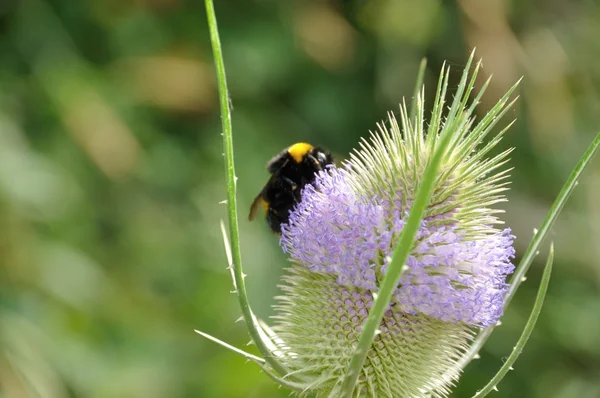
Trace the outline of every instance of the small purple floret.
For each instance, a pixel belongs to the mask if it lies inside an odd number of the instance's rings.
[[[303,200],[290,215],[289,224],[282,225],[281,246],[291,257],[312,271],[333,274],[341,285],[352,285],[373,291],[377,291],[408,213],[408,209],[403,209],[400,200],[384,200],[378,197],[362,198],[351,187],[345,170],[331,168],[327,171],[319,173],[313,185],[307,185],[302,192]],[[496,323],[503,313],[504,296],[507,290],[506,277],[515,270],[509,259],[514,258],[513,238],[509,229],[476,241],[463,239],[464,234],[455,227],[435,225],[435,220],[423,221],[417,235],[417,243],[407,261],[408,270],[402,276],[395,295],[399,310],[409,314],[421,313],[448,322],[464,322],[473,326],[485,327]]]

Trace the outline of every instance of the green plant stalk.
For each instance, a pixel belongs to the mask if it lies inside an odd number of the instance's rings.
[[[511,285],[507,294],[504,308],[506,309],[524,278],[539,249],[566,203],[576,186],[583,172],[589,164],[600,147],[600,133],[598,133],[592,143],[581,158],[564,185],[545,219],[536,234],[532,239],[519,264],[516,271],[511,280]],[[493,331],[494,325],[480,332],[467,352],[457,364],[462,368],[466,367],[477,355]]]
[[[483,398],[490,392],[495,389],[497,385],[510,370],[525,346],[534,328],[542,308],[544,300],[550,280],[554,253],[553,245],[551,245],[540,285],[532,311],[528,320],[520,337],[508,358],[494,377],[479,391],[472,398]]]
[[[394,291],[405,268],[405,264],[410,253],[417,232],[434,189],[436,179],[440,166],[452,137],[453,129],[445,128],[442,132],[436,149],[425,169],[422,180],[419,186],[407,221],[400,235],[399,242],[393,253],[391,261],[373,306],[368,316],[351,360],[342,382],[340,397],[352,398],[354,388],[364,361],[381,322],[386,309],[390,302]],[[457,97],[462,95],[460,88]],[[464,88],[464,82],[460,85]]]
[[[284,366],[277,361],[261,338],[248,301],[242,268],[239,235],[236,194],[236,181],[234,161],[231,116],[224,64],[216,17],[212,0],[205,0],[211,42],[217,76],[222,127],[223,145],[225,156],[225,168],[227,183],[227,200],[229,232],[231,244],[233,273],[236,292],[246,326],[254,343],[269,365],[282,376],[288,373]]]

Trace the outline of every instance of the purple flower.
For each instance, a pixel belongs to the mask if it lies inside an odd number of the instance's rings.
[[[303,200],[290,215],[289,224],[282,226],[281,245],[294,261],[313,272],[335,275],[338,285],[353,286],[373,292],[377,292],[410,209],[402,197],[408,193],[397,190],[381,190],[378,194],[370,196],[357,192],[352,181],[352,170],[332,168],[319,174],[313,185],[307,185],[302,192]],[[442,321],[455,323],[462,322],[472,326],[485,327],[496,323],[502,314],[504,297],[507,289],[506,278],[515,269],[509,260],[514,257],[513,238],[509,229],[498,231],[488,228],[481,234],[474,234],[453,217],[460,212],[460,202],[450,211],[432,215],[424,220],[418,232],[416,243],[406,263],[408,269],[401,278],[392,302],[392,311],[412,315],[423,314]]]
[[[403,104],[400,109],[400,122],[392,114],[351,156],[345,168],[331,168],[318,174],[314,183],[303,188],[302,200],[290,214],[288,224],[282,225],[281,246],[292,259],[281,284],[282,293],[275,306],[273,336],[290,376],[318,396],[341,396],[345,371],[349,369],[364,324],[387,272],[419,186],[424,182],[433,182],[434,186],[402,274],[370,346],[366,352],[352,396],[447,397],[462,370],[462,362],[477,329],[495,324],[502,315],[508,275],[513,272],[513,237],[508,229],[500,230],[495,204],[505,201],[508,171],[502,169],[510,150],[486,157],[499,140],[498,136],[484,143],[509,100],[507,95],[481,121],[476,122],[472,107],[465,107],[473,86],[456,94],[449,108],[444,97],[449,75],[446,70],[442,74],[431,118],[426,122],[422,97],[417,98],[414,118]],[[435,176],[423,173],[433,159],[439,161]],[[461,83],[472,82],[466,68]]]

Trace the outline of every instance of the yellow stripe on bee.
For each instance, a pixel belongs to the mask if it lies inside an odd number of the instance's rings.
[[[263,199],[261,199],[264,212],[267,213],[270,205],[268,204],[270,203]]]
[[[296,143],[288,148],[288,152],[297,163],[301,163],[306,154],[312,150],[313,146],[307,143]]]

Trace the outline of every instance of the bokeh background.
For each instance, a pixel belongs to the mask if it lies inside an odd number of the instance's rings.
[[[0,397],[287,397],[256,366],[193,333],[195,327],[243,348],[249,339],[242,323],[234,323],[240,314],[226,267],[218,221],[225,218],[225,186],[217,96],[203,2],[187,0],[1,0],[0,11]],[[522,252],[579,156],[600,128],[600,3],[596,1],[421,0],[285,0],[221,1],[216,2],[234,111],[233,118],[239,194],[241,241],[249,291],[255,312],[267,319],[286,259],[263,221],[247,223],[246,210],[266,180],[265,161],[290,143],[304,141],[322,144],[343,157],[405,97],[411,96],[420,58],[429,58],[426,79],[428,101],[444,59],[451,63],[453,88],[473,46],[484,60],[484,75],[495,75],[479,110],[481,116],[521,75],[520,100],[505,122],[517,119],[498,150],[513,147],[514,180],[504,218],[517,236],[518,253]],[[597,159],[584,177],[553,231],[556,255],[554,275],[538,326],[523,354],[494,396],[511,397],[600,398],[600,163]],[[543,253],[480,358],[468,367],[453,397],[469,397],[493,375],[509,354],[528,315],[540,277]]]

